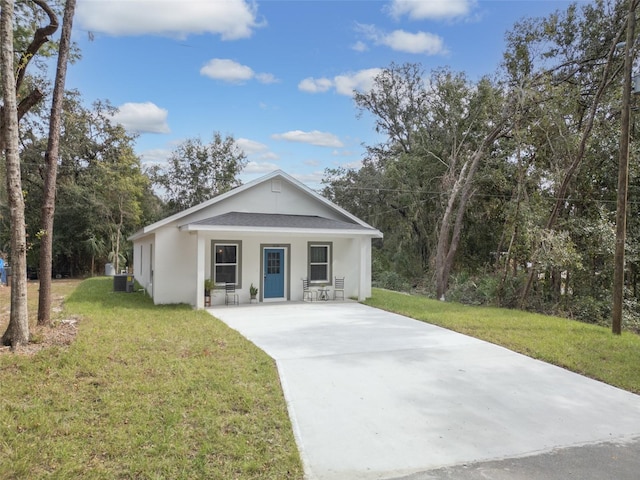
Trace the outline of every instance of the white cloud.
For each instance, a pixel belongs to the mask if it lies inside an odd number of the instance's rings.
[[[350,169],[354,169],[359,170],[362,166],[363,165],[361,160],[355,160],[357,161],[349,162],[345,163],[341,165],[343,168]]]
[[[258,155],[258,159],[265,160],[279,160],[280,157],[276,153],[269,151]]]
[[[381,73],[383,69],[375,68],[342,74],[337,76],[332,79],[324,78],[315,79],[311,77],[306,78],[298,84],[298,89],[308,93],[322,93],[327,91],[332,88],[335,88],[336,92],[342,95],[351,96],[353,95],[354,90],[361,91],[367,91],[372,88],[375,77]]]
[[[443,39],[435,34],[424,32],[411,33],[401,30],[397,30],[389,34],[385,35],[381,38],[380,42],[396,51],[418,54],[425,53],[429,55],[433,55],[445,53],[445,49]]]
[[[308,93],[314,93],[325,92],[329,90],[333,85],[332,80],[325,78],[313,79],[315,78],[308,77],[301,81],[298,85],[299,90],[304,91]]]
[[[476,4],[476,0],[431,0],[427,1],[421,0],[392,0],[389,7],[389,11],[392,17],[397,18],[406,15],[413,20],[420,20],[431,19],[435,20],[444,19],[449,19],[467,16]]]
[[[112,117],[115,122],[121,124],[129,131],[141,133],[171,133],[167,123],[168,111],[155,105],[152,101],[144,103],[126,103],[118,107],[117,111]]]
[[[324,171],[315,171],[309,174],[299,174],[293,173],[292,176],[310,188],[317,191],[321,191],[323,187],[322,181],[324,177]]]
[[[240,138],[235,141],[237,145],[247,156],[257,160],[265,161],[270,160],[278,160],[279,156],[269,150],[269,147],[263,143],[244,138]]]
[[[243,83],[254,78],[262,83],[274,83],[278,81],[272,74],[266,73],[261,73],[257,74],[249,67],[229,59],[221,59],[215,58],[208,61],[200,70],[200,74],[216,80],[219,80],[230,83]]]
[[[172,0],[133,0],[101,1],[79,0],[76,15],[77,23],[85,30],[118,36],[151,34],[171,37],[184,38],[191,34],[201,34],[206,33],[219,34],[223,40],[232,40],[251,37],[253,29],[263,25],[257,21],[257,8],[255,3],[242,0],[192,1]]]
[[[299,130],[295,130],[279,134],[275,134],[271,137],[276,140],[281,140],[309,144],[317,146],[339,148],[343,147],[343,144],[336,135],[326,132],[322,132],[315,130],[310,132],[306,132]]]
[[[244,138],[238,138],[235,142],[240,149],[247,155],[250,155],[267,151],[268,150],[268,146],[262,143],[248,139]]]
[[[245,167],[242,172],[248,174],[260,174],[269,173],[280,168],[279,166],[273,163],[265,162],[260,162],[250,161]]]
[[[167,160],[171,154],[171,150],[158,148],[144,151],[140,155],[142,161],[146,164],[161,164],[167,161]]]
[[[383,70],[379,68],[373,68],[371,69],[362,70],[354,73],[343,74],[334,78],[334,82],[337,93],[350,96],[353,95],[353,90],[362,91],[368,91],[372,89],[375,77],[379,75]]]
[[[418,54],[434,55],[447,53],[443,39],[437,35],[430,33],[421,31],[413,33],[402,30],[397,30],[390,33],[384,32],[373,25],[363,24],[356,24],[356,31],[377,45],[384,45],[396,51]]]
[[[201,68],[200,73],[211,78],[232,83],[238,83],[249,80],[254,77],[255,74],[253,70],[249,67],[227,59],[211,59],[206,65]]]
[[[363,42],[361,41],[357,41],[356,43],[351,46],[351,47],[354,51],[363,52],[368,50],[368,46]]]
[[[268,73],[258,73],[260,74],[256,74],[255,78],[261,83],[266,84],[277,83],[278,79],[272,74]]]

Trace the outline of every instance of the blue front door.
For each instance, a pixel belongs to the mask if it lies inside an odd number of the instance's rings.
[[[263,294],[265,299],[274,298],[284,298],[284,285],[285,281],[284,270],[284,249],[278,248],[268,248],[264,250],[264,281]]]

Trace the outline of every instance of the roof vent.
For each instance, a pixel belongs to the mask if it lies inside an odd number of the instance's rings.
[[[281,191],[281,180],[277,179],[273,179],[271,182],[271,191],[275,193],[280,193]]]

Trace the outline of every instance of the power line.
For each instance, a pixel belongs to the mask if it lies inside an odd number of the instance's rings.
[[[440,197],[446,195],[446,192],[438,191],[428,191],[386,188],[364,187],[350,186],[348,187],[341,187],[337,190],[344,191],[356,190],[359,191],[370,191],[385,192],[430,195],[431,198]],[[542,199],[552,201],[556,201],[590,203],[615,204],[617,200],[597,199],[588,199],[582,198],[578,199],[573,197],[566,197],[562,198],[550,195],[551,196],[543,196]],[[512,200],[512,195],[504,194],[475,193],[472,197],[481,198],[492,198],[508,200]],[[640,200],[636,201],[630,201],[629,204],[640,204]]]

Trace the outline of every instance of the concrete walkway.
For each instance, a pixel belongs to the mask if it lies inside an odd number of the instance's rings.
[[[418,479],[473,478],[516,479],[553,478],[532,467],[528,476],[514,476],[518,466],[512,462],[500,465],[509,459],[556,454],[560,448],[577,447],[590,460],[598,457],[581,449],[602,445],[621,453],[634,448],[633,463],[640,445],[640,397],[627,392],[470,337],[353,302],[318,302],[215,307],[209,312],[243,334],[276,360],[296,437],[309,480],[340,480],[405,478]],[[495,476],[486,475],[485,462],[491,462]],[[556,478],[587,478],[563,473]],[[604,472],[594,478],[615,478]],[[594,467],[607,468],[601,460]]]

